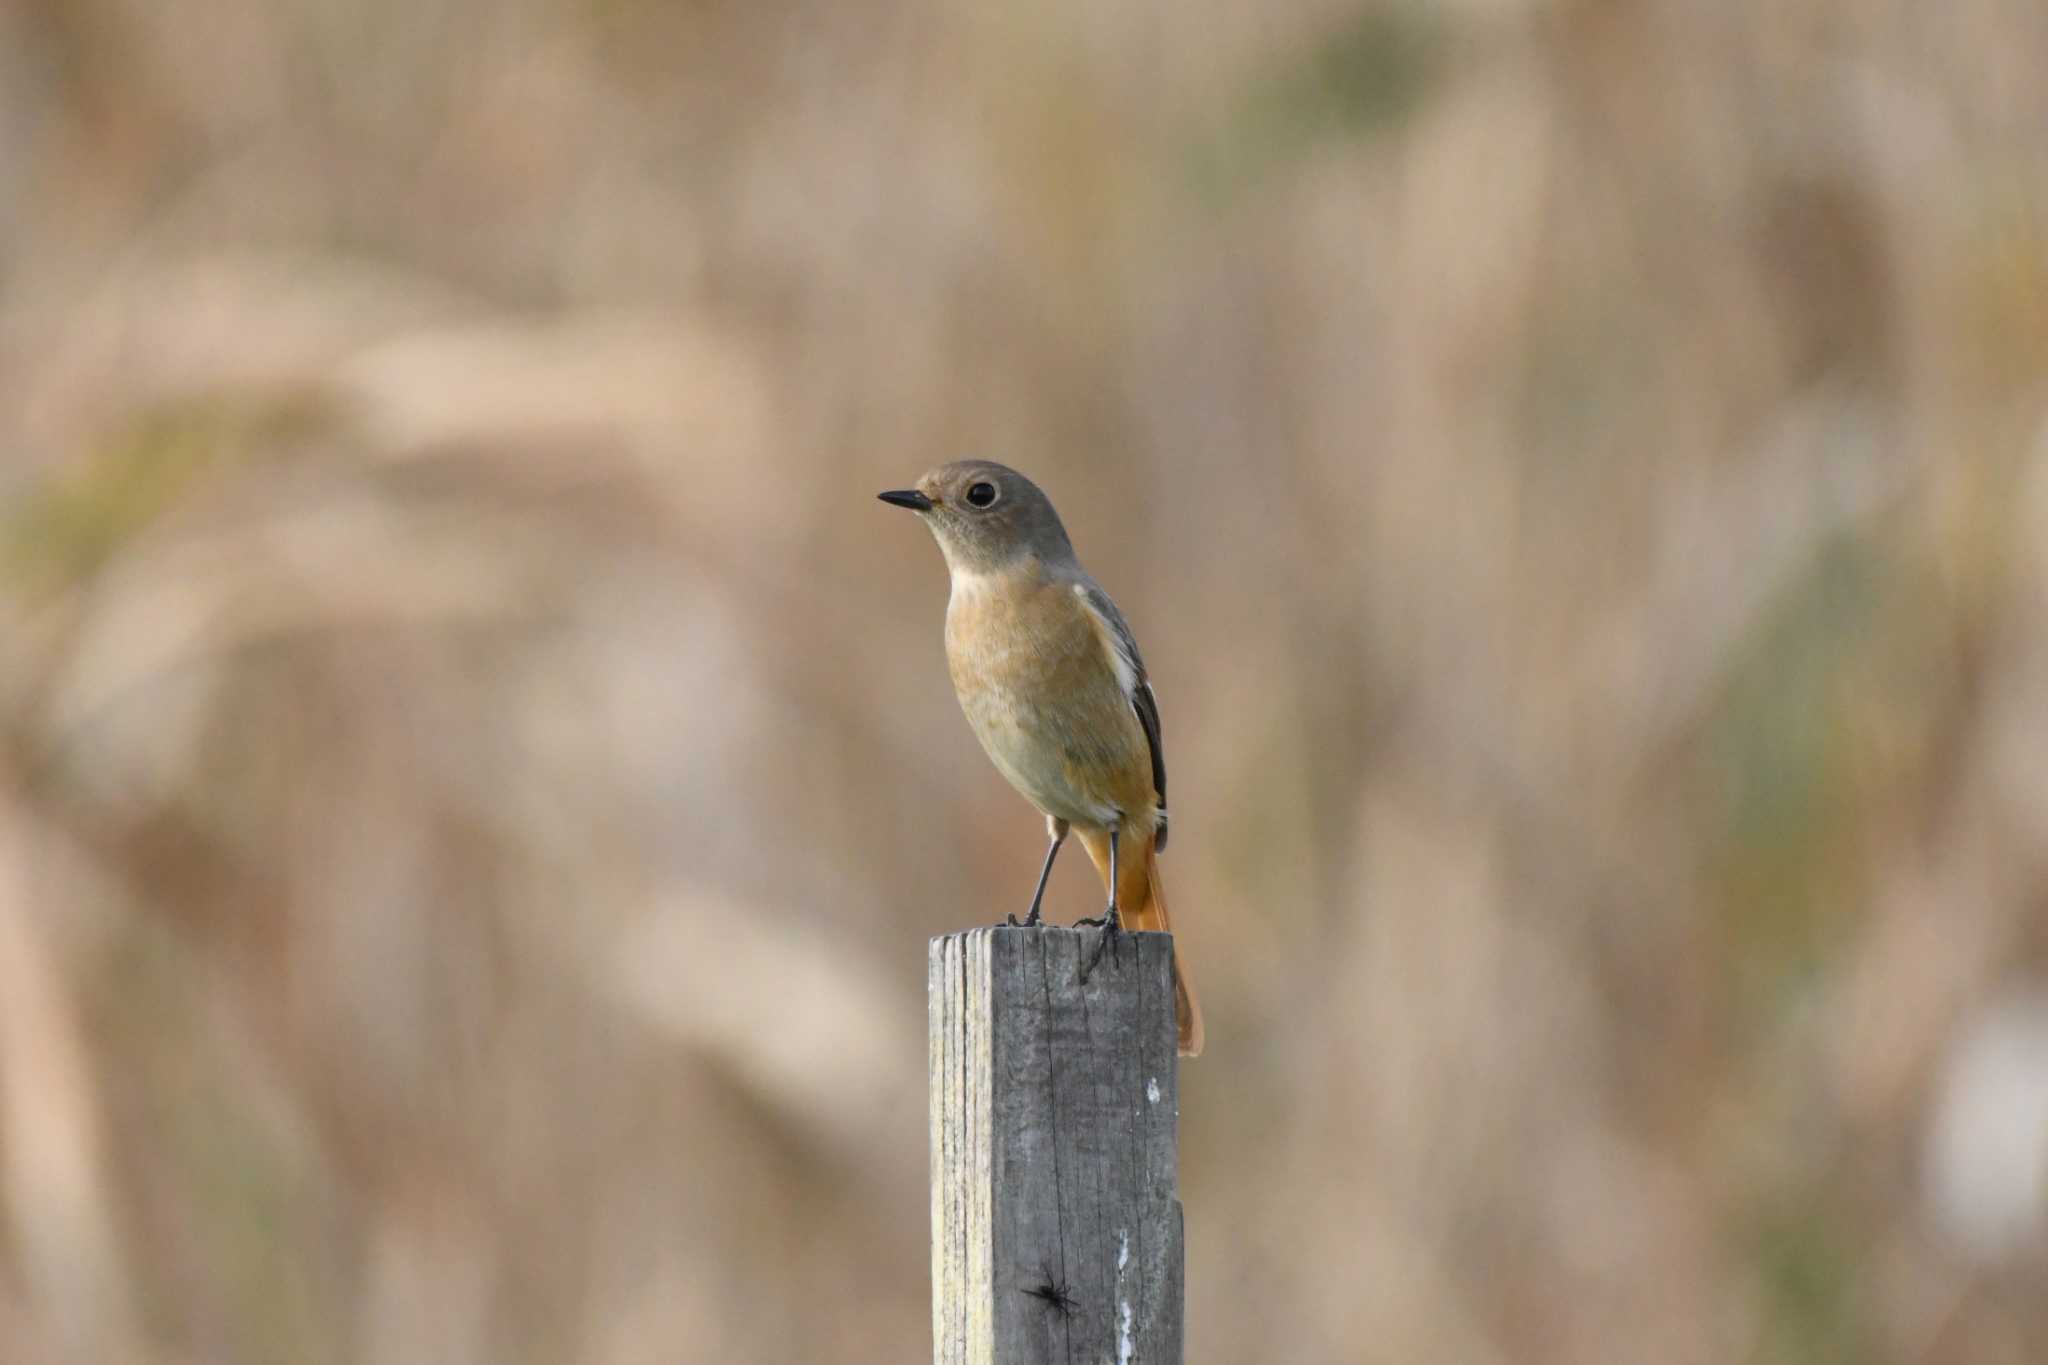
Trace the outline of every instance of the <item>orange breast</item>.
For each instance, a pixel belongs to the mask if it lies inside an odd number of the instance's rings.
[[[1097,628],[1067,584],[1046,578],[1032,566],[1008,574],[956,579],[948,611],[946,635],[950,671],[964,714],[991,759],[1015,787],[1045,813],[1084,827],[1150,828],[1157,815],[1147,742]]]

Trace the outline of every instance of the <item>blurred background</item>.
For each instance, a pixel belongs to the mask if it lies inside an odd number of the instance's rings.
[[[924,939],[1022,907],[1042,851],[1042,823],[989,767],[957,713],[942,659],[943,566],[925,531],[872,495],[970,453],[1039,478],[1141,638],[1162,696],[1177,833],[1163,870],[1212,1041],[1181,1073],[1192,1362],[2037,1362],[2048,1358],[2048,33],[2039,0],[1922,6],[1838,0],[789,5],[586,0],[5,0],[0,40],[0,1356],[11,1362],[906,1362],[928,1356]],[[1096,912],[1093,873],[1069,855],[1049,892],[1057,919]]]

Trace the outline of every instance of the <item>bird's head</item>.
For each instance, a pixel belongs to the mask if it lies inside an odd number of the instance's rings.
[[[915,511],[933,532],[953,573],[984,574],[997,571],[1029,555],[1051,565],[1072,562],[1072,546],[1049,499],[1031,480],[1004,465],[977,459],[946,464],[924,475],[912,488],[879,493],[880,500]]]

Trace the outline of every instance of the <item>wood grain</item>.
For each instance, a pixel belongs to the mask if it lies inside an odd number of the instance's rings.
[[[1171,936],[1127,933],[1082,979],[1082,967],[1100,939],[1096,929],[997,927],[938,937],[929,944],[930,1110],[934,1361],[942,1365],[1037,1365],[1048,1362],[1179,1365],[1183,1357],[1183,1224],[1177,1184],[1177,1069]]]

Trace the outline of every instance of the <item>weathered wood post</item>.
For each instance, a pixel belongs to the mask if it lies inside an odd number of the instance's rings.
[[[994,927],[938,937],[929,944],[929,1065],[934,1362],[938,1365],[1039,1365],[1043,1362],[1106,1361],[1121,1365],[1181,1365],[1183,1341],[1183,1224],[1177,1184],[1177,1064],[1171,936],[1148,933],[1126,936],[1082,978],[1082,967],[1099,942],[1099,930]]]

